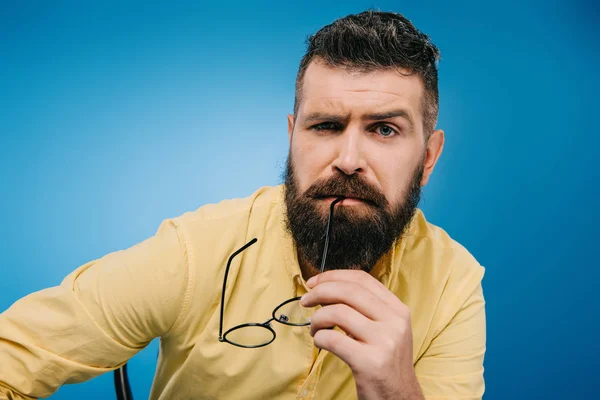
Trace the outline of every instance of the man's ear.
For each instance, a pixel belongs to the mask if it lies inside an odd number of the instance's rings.
[[[427,184],[435,166],[442,152],[444,144],[445,139],[443,130],[435,130],[430,137],[428,141],[427,146],[426,153],[424,161],[424,169],[422,178],[421,182],[421,186],[425,186]]]
[[[292,114],[288,114],[287,116],[288,124],[288,137],[290,144],[291,142],[293,132],[294,124],[294,117]]]

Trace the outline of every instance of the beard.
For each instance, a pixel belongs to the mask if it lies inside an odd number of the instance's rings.
[[[414,173],[403,198],[397,205],[392,207],[384,194],[358,174],[347,175],[339,171],[330,178],[316,181],[302,194],[299,190],[290,153],[287,160],[285,175],[286,228],[295,241],[299,259],[315,269],[320,265],[323,254],[327,225],[329,206],[322,198],[336,196],[351,197],[363,200],[362,204],[351,206],[335,205],[325,270],[344,269],[361,269],[369,273],[379,259],[390,250],[396,240],[400,238],[411,221],[421,197],[421,179],[423,175],[423,163],[421,162]]]

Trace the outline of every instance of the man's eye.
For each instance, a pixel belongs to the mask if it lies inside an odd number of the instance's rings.
[[[391,137],[398,133],[394,130],[394,129],[387,125],[381,125],[376,128],[376,129],[380,135],[381,134],[384,137]]]
[[[324,122],[315,125],[311,128],[314,130],[321,131],[326,131],[335,130],[339,129],[338,125],[332,122]]]

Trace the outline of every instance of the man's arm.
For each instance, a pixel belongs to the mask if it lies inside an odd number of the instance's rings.
[[[0,315],[0,399],[27,399],[51,396],[62,384],[82,382],[119,367],[156,337],[167,335],[174,330],[185,311],[183,302],[189,291],[187,254],[184,240],[180,236],[176,222],[168,220],[161,224],[156,235],[126,250],[112,253],[82,266],[65,278],[61,285],[34,293],[21,299]]]
[[[447,326],[436,336],[424,354],[417,362],[415,366],[416,375],[426,400],[458,399],[469,400],[481,399],[484,392],[483,364],[486,347],[486,329],[485,302],[480,284],[479,284]]]

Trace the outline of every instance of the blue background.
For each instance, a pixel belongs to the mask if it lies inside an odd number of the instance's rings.
[[[222,199],[249,195],[259,186],[279,183],[287,152],[286,114],[292,111],[295,76],[306,36],[339,17],[372,7],[404,13],[441,48],[439,127],[446,131],[446,147],[421,204],[429,221],[441,226],[474,254],[487,269],[484,284],[488,316],[488,351],[486,357],[486,399],[600,398],[595,381],[600,344],[597,338],[599,320],[597,243],[598,235],[598,95],[599,89],[598,6],[590,2],[475,2],[355,1],[333,2],[322,0],[271,4],[221,1],[214,4],[134,2],[69,2],[3,1],[0,5],[0,211],[0,311],[27,293],[58,284],[66,274],[87,261],[130,246],[152,235],[162,220]],[[158,349],[155,341],[129,363],[135,398],[148,398]],[[114,399],[111,373],[88,382],[61,388],[53,399]]]

